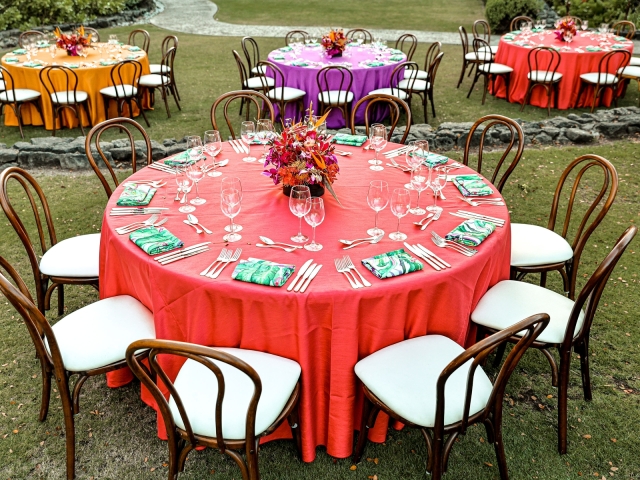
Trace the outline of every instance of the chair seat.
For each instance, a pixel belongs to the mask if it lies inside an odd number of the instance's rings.
[[[479,66],[478,68],[481,72],[493,74],[507,74],[513,72],[513,68],[509,67],[509,66],[497,63],[490,63],[484,64]]]
[[[561,343],[564,338],[569,317],[574,306],[574,302],[566,297],[545,288],[524,282],[511,280],[506,280],[498,283],[487,292],[480,300],[476,308],[471,315],[471,320],[477,324],[498,330],[502,330],[515,324],[525,318],[538,313],[547,313],[550,317],[550,322],[537,339],[537,342],[557,344]],[[581,311],[574,332],[574,336],[578,333],[584,320],[584,312]]]
[[[51,95],[51,99],[52,103],[59,104],[65,104],[82,103],[88,99],[88,94],[83,91],[76,91],[74,96],[74,91],[61,91]]]
[[[269,99],[273,100],[282,101],[289,101],[298,99],[304,97],[307,93],[304,91],[296,88],[290,87],[277,87],[267,92],[266,95]]]
[[[527,224],[511,223],[511,266],[518,267],[547,265],[569,261],[573,256],[573,252],[572,248],[564,238],[556,233],[546,228],[534,225]]]
[[[633,57],[633,55],[630,59],[629,64],[629,66],[640,66],[640,57]]]
[[[489,47],[489,51],[494,55],[496,54],[498,50],[498,46],[496,44],[495,46],[491,46]],[[487,47],[481,47],[477,50],[480,52],[485,52],[487,51]]]
[[[99,275],[99,262],[100,234],[89,234],[69,238],[59,242],[45,252],[40,262],[40,270],[43,274],[56,277],[89,278],[97,278]]]
[[[599,79],[601,85],[610,85],[618,83],[618,79],[615,74],[607,73],[598,74],[598,72],[589,73],[580,75],[580,78],[585,82],[593,84],[597,84]]]
[[[149,66],[151,75],[152,74],[156,74],[171,72],[171,68],[165,65],[161,64],[150,64]]]
[[[640,79],[640,65],[638,66],[627,66],[620,69],[619,69],[618,73],[623,76],[626,77],[632,77],[638,79]]]
[[[301,369],[298,363],[288,359],[263,352],[233,348],[217,348],[215,349],[237,357],[250,365],[259,375],[262,385],[262,392],[258,405],[255,424],[255,435],[260,435],[271,426],[284,409],[300,377]],[[194,360],[187,360],[179,371],[174,383],[176,391],[181,399],[191,426],[195,434],[211,437],[216,437],[215,415],[215,403],[218,393],[218,387],[215,375],[206,367]],[[239,440],[245,438],[247,410],[254,390],[254,384],[246,374],[224,362],[214,361],[222,372],[225,384],[224,400],[222,407],[222,421],[223,437],[228,440]],[[181,430],[185,427],[174,399],[170,396],[169,407],[176,424]]]
[[[251,71],[251,73],[259,75],[266,75],[267,69],[267,67],[263,65],[259,66],[257,66],[252,68]]]
[[[159,74],[148,74],[141,76],[139,82],[139,86],[150,87],[159,87],[163,85],[167,85],[170,83],[170,79],[168,76]]]
[[[541,83],[554,83],[558,82],[562,78],[562,74],[557,72],[548,71],[540,70],[534,70],[529,72],[527,76],[530,81]]]
[[[25,102],[37,99],[41,96],[40,92],[34,90],[28,89],[15,89],[6,91],[0,93],[0,101],[7,102]],[[15,99],[14,96],[14,91],[15,93]]]
[[[264,89],[266,84],[269,88],[275,86],[274,78],[263,76],[265,77],[252,77],[246,80],[243,87],[250,89]]]
[[[425,80],[415,79],[417,80],[405,79],[398,82],[398,87],[402,89],[408,90],[412,86],[411,90],[415,92],[422,92],[426,91],[430,87],[430,83]]]
[[[2,80],[0,80],[0,91],[4,91],[6,87],[5,86],[5,82]]]
[[[121,98],[126,97],[131,97],[137,95],[138,89],[132,85],[124,84],[123,85],[113,86],[107,87],[99,91],[103,95],[116,98],[117,97]]]
[[[482,52],[470,52],[465,55],[465,59],[469,61],[481,61],[488,62],[492,60],[493,56],[493,55],[488,52],[484,51]]]
[[[65,368],[76,373],[106,366],[125,359],[126,349],[132,342],[143,339],[155,339],[155,329],[153,315],[144,305],[129,295],[121,295],[98,301],[73,312],[52,326]],[[49,351],[48,342],[45,343]]]
[[[428,77],[428,72],[423,70],[419,70],[413,71],[407,70],[406,69],[404,78],[407,79],[414,77],[421,80],[426,80]]]
[[[398,88],[381,88],[373,91],[368,92],[368,95],[382,94],[394,96],[404,100],[408,99],[408,93]]]
[[[355,374],[371,392],[395,413],[415,424],[426,427],[433,427],[435,423],[437,382],[442,370],[455,358],[465,350],[449,338],[439,335],[426,335],[397,343],[382,349],[359,361],[355,367]],[[444,424],[448,425],[460,421],[463,415],[468,370],[471,362],[467,362],[448,378],[445,388]],[[493,387],[491,382],[479,365],[475,374],[470,410],[470,416],[483,409],[486,405]]]
[[[332,105],[341,105],[347,103],[351,103],[354,98],[354,94],[350,91],[329,90],[331,91],[323,91],[318,94],[318,100],[325,104]]]

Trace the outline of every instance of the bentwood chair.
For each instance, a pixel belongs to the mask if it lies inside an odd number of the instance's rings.
[[[58,242],[50,209],[44,193],[35,178],[26,171],[18,167],[9,167],[0,174],[0,204],[11,225],[20,239],[26,251],[34,278],[37,304],[39,310],[43,313],[50,308],[51,295],[57,288],[58,294],[58,315],[64,314],[64,285],[90,285],[98,289],[100,234],[91,234],[74,236]],[[37,230],[37,237],[31,235]]]
[[[165,67],[163,70],[167,72],[166,74],[151,74],[141,75],[138,84],[141,89],[145,89],[149,91],[151,96],[151,104],[155,103],[155,90],[159,88],[165,106],[168,117],[171,118],[171,115],[168,103],[168,95],[172,96],[179,110],[182,110],[177,95],[177,91],[172,79],[172,69],[170,68],[173,63],[176,53],[176,49],[172,47],[163,56],[161,65]]]
[[[129,114],[133,119],[133,103],[135,103],[140,111],[148,127],[151,127],[142,106],[142,94],[144,89],[140,87],[139,83],[142,72],[142,65],[138,62],[134,60],[125,60],[113,66],[110,71],[110,75],[112,86],[107,87],[100,90],[103,99],[106,119],[110,118],[108,114],[110,101],[115,101],[117,106],[117,113],[118,117],[123,117],[123,108],[125,104],[128,106]]]
[[[240,90],[253,90],[264,94],[275,86],[275,81],[273,77],[264,75],[260,75],[250,76],[245,65],[237,51],[233,50],[232,52],[239,72],[240,80]],[[239,115],[241,114],[246,100],[241,99]],[[249,121],[249,104],[247,104],[246,116],[246,120]],[[260,61],[258,61],[261,70],[266,72],[266,66],[260,64]],[[257,70],[257,66],[253,68]]]
[[[577,29],[580,29],[582,24],[582,21],[580,17],[570,15],[570,16],[563,17],[566,18],[573,20],[575,25]]]
[[[545,287],[547,272],[557,271],[562,275],[564,290],[570,299],[574,299],[578,266],[580,262],[582,253],[590,237],[607,214],[615,199],[618,188],[618,175],[616,169],[608,160],[596,155],[588,154],[577,158],[569,164],[561,174],[553,199],[547,227],[516,223],[511,224],[511,279],[522,280],[527,273],[541,273],[540,286]],[[564,209],[564,221],[558,218],[558,213]],[[557,234],[556,227],[562,227]],[[566,208],[560,207],[561,202]]]
[[[354,99],[354,95],[352,91],[353,77],[351,70],[343,66],[328,66],[319,70],[316,76],[316,80],[319,90],[318,99],[318,108],[317,115],[320,117],[330,110],[335,108],[340,110],[347,126],[349,126],[351,107]],[[330,88],[332,84],[334,88]]]
[[[357,29],[353,29],[346,31],[345,37],[350,40],[358,43],[369,44],[373,43],[374,38],[372,33],[365,29],[359,28],[355,28]],[[358,38],[362,40],[362,42],[358,42]]]
[[[108,199],[114,191],[119,186],[119,182],[111,164],[109,156],[105,155],[101,145],[101,137],[106,131],[115,129],[119,133],[125,133],[131,149],[131,165],[133,173],[136,172],[139,156],[143,162],[146,158],[146,165],[153,163],[153,155],[151,143],[148,135],[141,125],[134,120],[124,117],[104,121],[92,128],[85,140],[85,153],[91,166],[104,188]],[[137,146],[133,134],[136,130],[142,136],[144,145],[145,152],[140,146]],[[103,174],[101,168],[107,169],[113,182],[113,189]]]
[[[475,20],[472,29],[473,37],[483,39],[487,43],[487,47],[482,47],[486,50],[490,51],[494,56],[497,52],[499,46],[490,46],[491,38],[491,30],[488,22],[484,20]]]
[[[56,132],[56,119],[59,118],[61,130],[63,127],[63,113],[65,109],[73,111],[77,119],[83,135],[85,135],[81,113],[82,107],[91,127],[92,123],[89,106],[89,97],[86,91],[77,90],[78,82],[78,78],[75,72],[68,67],[60,66],[48,66],[41,69],[39,73],[40,80],[50,98],[53,117],[53,128],[52,135],[55,136]],[[56,83],[62,86],[62,89],[56,88]]]
[[[261,59],[258,45],[255,39],[247,36],[242,38],[241,44],[244,55],[247,62],[248,72],[250,77],[264,75],[267,73],[263,69],[259,71],[256,65]]]
[[[249,111],[249,106],[251,102],[255,105],[257,112],[257,120],[261,119],[263,114],[268,110],[271,122],[275,123],[275,114],[273,106],[270,100],[263,93],[251,90],[240,90],[226,93],[217,98],[213,104],[211,110],[211,121],[214,130],[220,131],[219,124],[217,118],[217,108],[222,105],[224,119],[230,132],[232,139],[236,139],[235,131],[232,124],[237,123],[229,118],[229,106],[235,100],[240,99],[240,101],[247,104],[247,111]]]
[[[121,295],[101,300],[73,312],[51,326],[40,310],[36,307],[27,287],[16,271],[4,258],[0,257],[0,291],[22,318],[32,339],[41,368],[42,380],[41,404],[39,418],[41,422],[46,420],[50,402],[52,376],[55,380],[58,394],[61,400],[64,419],[64,434],[66,446],[66,479],[71,480],[75,479],[75,416],[80,410],[80,391],[88,378],[103,375],[108,372],[126,367],[125,355],[128,344],[143,338],[155,338],[153,315],[147,308],[131,296]],[[134,352],[141,358],[146,357],[147,351]],[[73,385],[70,378],[77,374],[77,379]]]
[[[234,348],[212,348],[193,344],[164,340],[139,340],[130,345],[127,351],[127,360],[132,371],[151,392],[163,418],[168,438],[169,455],[168,478],[174,480],[184,469],[188,454],[196,448],[209,447],[217,449],[232,458],[238,466],[244,480],[260,480],[258,456],[260,439],[276,430],[286,419],[290,425],[298,455],[301,456],[301,440],[298,409],[301,367],[295,361],[259,351]],[[173,381],[158,359],[163,361],[170,357],[185,361]],[[142,350],[148,351],[148,367],[135,354]],[[156,384],[156,378],[160,379],[170,394],[168,400]]]
[[[619,36],[623,36],[631,41],[635,37],[636,27],[634,23],[630,21],[626,20],[622,20],[616,22],[612,24],[611,30],[615,35]]]
[[[422,80],[427,80],[429,77],[428,71],[430,67],[433,63],[435,59],[441,51],[442,46],[441,42],[433,42],[428,48],[425,57],[424,70],[421,69],[416,72],[416,78]],[[405,75],[405,79],[412,73],[410,72]]]
[[[630,60],[630,64],[628,66],[620,68],[618,72],[623,83],[623,91],[622,96],[626,95],[626,90],[631,80],[635,80],[637,84],[639,93],[640,91],[640,62],[637,66],[632,64]],[[630,58],[633,60],[634,56]],[[639,99],[639,106],[640,104],[640,97]]]
[[[303,90],[292,87],[287,87],[285,76],[281,69],[273,63],[268,61],[261,61],[257,63],[257,68],[264,69],[273,77],[261,76],[255,77],[261,82],[262,88],[266,95],[273,103],[277,104],[281,118],[285,118],[286,107],[290,104],[295,104],[297,111],[293,118],[296,118],[304,112],[304,98],[307,93]]]
[[[493,171],[490,181],[495,185],[499,192],[501,193],[510,175],[515,169],[521,158],[524,147],[524,135],[521,127],[517,122],[507,117],[499,115],[487,115],[479,119],[474,123],[469,132],[466,141],[463,159],[463,164],[469,167],[471,148],[478,144],[478,158],[476,171],[482,174],[482,165],[484,145],[487,135],[491,128],[502,130],[507,130],[510,135],[510,141],[496,165]],[[511,162],[503,173],[500,175],[503,165],[507,165],[506,160],[514,146],[517,141],[517,150]]]
[[[171,79],[177,100],[181,100],[175,78],[175,70],[174,66],[175,56],[177,54],[178,44],[178,37],[174,35],[168,35],[163,40],[161,46],[162,59],[171,48],[175,49],[175,53],[171,59],[171,63],[167,66],[162,63],[158,64],[149,64],[151,74],[158,74],[169,75]]]
[[[391,74],[389,82],[389,87],[381,88],[369,92],[368,95],[390,95],[402,99],[411,105],[411,93],[418,81],[417,76],[419,68],[417,63],[405,61],[397,64]]]
[[[463,26],[459,26],[459,32],[463,52],[462,60],[463,60],[461,73],[458,81],[457,88],[461,85],[468,67],[471,66],[468,75],[469,76],[473,73],[475,68],[479,65],[483,64],[488,61],[492,60],[492,55],[487,52],[483,52],[480,56],[476,51],[469,51],[469,39],[466,30]]]
[[[520,29],[520,25],[523,23],[529,23],[533,24],[534,22],[532,18],[528,16],[522,15],[518,16],[517,16],[511,20],[510,27],[510,31],[512,32]]]
[[[506,65],[494,62],[493,57],[489,50],[489,44],[481,38],[473,38],[473,49],[477,58],[484,58],[485,62],[477,65],[473,82],[467,96],[469,98],[479,77],[482,76],[484,80],[482,103],[484,105],[490,82],[492,85],[492,91],[495,91],[495,80],[498,78],[503,78],[506,88],[506,101],[509,102],[509,96],[510,78],[513,68]]]
[[[356,113],[362,105],[365,105],[364,118],[366,135],[369,136],[369,125],[374,123],[373,119],[370,120],[370,116],[373,116],[375,112],[382,108],[389,108],[389,117],[390,123],[388,137],[390,139],[399,121],[402,111],[404,111],[406,118],[406,124],[403,135],[399,143],[404,144],[411,128],[412,122],[411,110],[408,104],[400,98],[395,96],[383,94],[371,94],[364,97],[357,102],[351,112],[351,133],[355,135],[355,121]]]
[[[35,30],[27,30],[29,31],[22,32],[19,37],[18,43],[20,47],[24,48],[34,41],[46,41],[46,36],[43,32]]]
[[[548,116],[550,116],[551,104],[552,99],[555,94],[555,108],[558,109],[559,84],[562,78],[562,74],[557,72],[561,59],[560,53],[555,49],[548,47],[536,47],[529,51],[527,58],[529,70],[527,77],[528,81],[528,86],[520,111],[523,111],[525,106],[530,100],[531,94],[536,87],[540,87],[544,88],[547,94],[548,100],[547,106]]]
[[[90,27],[84,27],[85,35],[89,35],[90,33],[92,41],[99,42],[100,42],[100,35],[97,29]]]
[[[427,74],[428,80],[423,80],[416,78],[411,85],[411,77],[414,72],[408,69],[405,72],[405,78],[398,83],[398,87],[404,89],[410,93],[411,95],[416,94],[420,97],[423,108],[424,119],[425,123],[428,123],[427,102],[431,102],[433,116],[436,117],[433,95],[433,89],[438,69],[441,61],[444,55],[444,52],[440,52],[434,59],[428,69]],[[415,72],[419,75],[420,71]]]
[[[418,44],[418,40],[416,36],[412,34],[407,33],[402,35],[397,39],[395,44],[395,48],[402,51],[406,54],[406,60],[411,61],[416,49]]]
[[[499,282],[484,295],[471,315],[471,319],[478,327],[478,339],[482,338],[484,334],[508,328],[523,316],[543,311],[550,316],[550,324],[531,347],[540,349],[550,363],[552,371],[552,385],[558,387],[558,449],[561,454],[567,453],[567,443],[568,391],[572,350],[579,355],[582,379],[584,399],[589,402],[592,398],[589,367],[589,339],[591,326],[598,308],[599,301],[607,282],[619,259],[637,232],[637,226],[631,226],[624,232],[610,252],[587,281],[575,301],[541,287],[524,282],[509,280]],[[549,349],[558,349],[560,358],[559,367]],[[518,336],[512,336],[511,342],[518,342]],[[499,358],[503,351],[498,351]]]
[[[129,33],[127,44],[134,46],[138,46],[148,54],[150,45],[150,35],[146,30],[142,29],[135,29]]]
[[[393,344],[362,359],[355,365],[355,373],[363,384],[365,397],[360,430],[353,458],[355,464],[361,460],[367,440],[368,430],[373,426],[380,411],[410,427],[418,428],[425,438],[428,457],[426,469],[432,480],[440,480],[446,471],[451,449],[461,435],[465,435],[469,426],[480,423],[485,425],[489,442],[494,444],[501,480],[509,479],[502,435],[502,407],[506,385],[528,347],[540,336],[549,322],[549,315],[538,313],[479,341],[467,350],[443,335],[425,335]],[[484,362],[491,353],[516,335],[521,335],[493,382],[483,369]]]
[[[593,98],[591,104],[591,113],[595,110],[599,100],[607,89],[612,90],[613,100],[617,108],[618,91],[622,83],[621,78],[623,68],[629,65],[629,61],[631,54],[625,50],[615,50],[607,53],[600,59],[597,72],[592,72],[580,75],[581,82],[577,97],[577,102],[579,102],[583,93],[587,87],[593,87]]]
[[[289,46],[291,42],[292,43],[296,43],[301,37],[303,44],[309,37],[309,33],[303,30],[293,30],[288,32],[285,36],[285,45]]]
[[[22,112],[22,107],[26,104],[32,104],[36,109],[43,120],[44,120],[41,103],[41,93],[35,90],[23,88],[16,88],[16,84],[12,75],[7,69],[0,65],[0,75],[3,88],[0,92],[0,116],[4,111],[4,107],[7,106],[13,111],[18,120],[19,131],[24,140]]]

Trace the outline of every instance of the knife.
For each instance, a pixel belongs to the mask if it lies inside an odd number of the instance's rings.
[[[167,260],[162,261],[158,262],[162,265],[166,265],[179,260],[205,252],[211,249],[208,247],[200,247],[200,248],[188,251],[177,256],[171,258]]]
[[[229,140],[229,143],[232,147],[235,152],[235,153],[239,153],[239,152],[234,142],[234,140]]]
[[[164,260],[175,255],[200,247],[210,244],[212,242],[206,242],[198,244],[197,244],[187,247],[186,247],[181,250],[176,251],[155,257],[154,256],[154,260]]]
[[[404,242],[405,247],[411,251],[412,253],[425,261],[433,268],[437,271],[441,270],[440,266],[439,266],[428,258],[428,256],[427,256],[416,248],[413,247],[406,242]]]
[[[295,292],[298,292],[307,278],[308,278],[316,266],[317,264],[314,263],[309,267],[306,270],[300,281],[294,289]]]
[[[448,268],[452,268],[450,264],[443,260],[435,254],[420,244],[417,244],[417,247],[423,251],[435,260],[439,262],[444,266]]]
[[[322,265],[317,265],[314,269],[313,271],[306,281],[303,287],[300,291],[300,293],[304,293],[311,281],[317,274],[322,267]]]
[[[308,268],[313,262],[313,259],[310,259],[304,263],[300,269],[298,273],[294,279],[287,288],[287,291],[291,291],[300,277],[303,275]]]

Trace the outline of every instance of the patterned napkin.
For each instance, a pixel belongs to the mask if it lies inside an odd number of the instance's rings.
[[[118,63],[116,60],[101,60],[100,63],[101,66],[109,66],[114,65]]]
[[[399,55],[395,54],[397,55],[393,55],[388,59],[391,61],[398,62],[404,60],[404,55]]]
[[[147,185],[138,185],[134,183],[125,186],[124,189],[117,202],[117,206],[144,206],[149,204],[157,190]]]
[[[510,33],[510,34],[515,35],[517,35],[521,33],[521,30],[515,30],[511,32]]]
[[[141,50],[141,48],[137,46],[131,46],[127,49],[132,52],[137,52]]]
[[[596,46],[586,46],[585,49],[590,52],[598,52],[602,50],[600,47]]]
[[[13,50],[12,53],[16,55],[25,55],[27,53],[26,49],[24,49],[20,48],[20,49]]]
[[[184,245],[183,242],[163,227],[158,228],[154,227],[148,227],[131,232],[129,239],[149,255],[154,255],[180,248]]]
[[[449,160],[447,156],[440,155],[433,153],[428,153],[426,156],[416,151],[414,152],[410,152],[410,156],[419,156],[425,159],[423,163],[428,166],[433,167],[439,165],[446,164]]]
[[[422,263],[405,252],[403,248],[390,252],[378,255],[362,260],[362,264],[376,276],[381,279],[389,278],[424,269]]]
[[[373,60],[369,60],[365,62],[365,65],[369,67],[376,67],[385,66],[385,63],[380,61]]]
[[[79,68],[80,66],[79,64],[73,63],[63,62],[63,64],[65,67],[72,68],[72,69]]]
[[[252,258],[246,260],[241,260],[232,273],[232,279],[251,283],[275,287],[279,287],[283,286],[295,270],[295,265],[279,264],[269,261]]]
[[[190,165],[196,162],[198,160],[192,160],[187,151],[185,151],[174,156],[163,160],[163,164],[170,166],[183,166]],[[207,158],[202,156],[201,159]]]
[[[37,42],[37,48],[47,48],[51,45],[48,42],[44,41],[39,41],[41,42]]]
[[[624,37],[618,36],[614,37],[615,41],[620,42],[626,42],[629,40]]]
[[[127,60],[134,60],[142,57],[144,55],[139,54],[137,55],[131,54],[126,57]]]
[[[612,48],[617,49],[622,49],[626,48],[626,45],[622,44],[614,44],[613,43]]]
[[[473,174],[468,175],[456,175],[452,180],[463,196],[467,197],[470,196],[487,196],[494,193],[492,189],[488,186],[485,183],[480,176]]]
[[[305,46],[307,47],[317,47],[321,46],[321,44],[316,42],[317,43],[310,43]]]
[[[296,60],[290,63],[291,66],[306,67],[310,65],[304,60]]]
[[[289,46],[287,46],[279,48],[279,51],[284,52],[289,52],[293,50],[293,48]]]
[[[393,48],[395,49],[390,49],[390,53],[396,55],[404,55],[403,51],[398,49]]]
[[[446,235],[445,239],[468,246],[478,246],[496,229],[495,224],[481,220],[466,220]]]
[[[274,60],[285,60],[285,56],[282,54],[281,54],[275,53],[277,54],[274,54],[270,57]]]
[[[8,57],[4,58],[4,61],[8,63],[18,63],[19,61],[20,60],[16,57]]]
[[[31,61],[23,63],[23,66],[31,68],[36,68],[44,66],[39,62],[35,61]]]
[[[367,139],[367,135],[355,135],[339,133],[334,136],[333,141],[335,143],[345,145],[358,146],[358,147],[365,143]]]

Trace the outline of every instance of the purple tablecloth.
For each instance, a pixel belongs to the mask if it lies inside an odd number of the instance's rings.
[[[284,52],[279,50],[272,51],[269,55],[269,60],[278,66],[282,71],[285,77],[286,86],[304,90],[307,94],[304,98],[305,110],[313,101],[314,109],[319,114],[317,109],[319,89],[316,78],[318,71],[325,66],[334,65],[341,65],[349,67],[353,75],[353,83],[351,89],[354,95],[353,106],[371,91],[381,88],[389,87],[392,73],[397,64],[406,60],[405,54],[394,54],[394,50],[387,48],[381,50],[370,45],[354,46],[348,46],[342,57],[331,59],[324,56],[324,49],[320,46],[308,46],[304,45],[297,54],[293,51]],[[327,120],[327,128],[341,128],[345,126],[344,119],[339,109],[334,109]],[[363,105],[356,114],[356,124],[363,125],[365,106]],[[368,67],[365,62],[380,60],[385,65],[376,67]],[[339,74],[335,80],[335,86],[329,76],[330,88],[337,90],[340,85]],[[289,105],[285,117],[294,117],[295,106]],[[309,66],[295,66],[290,63],[302,60]],[[389,60],[392,56],[398,61]]]

